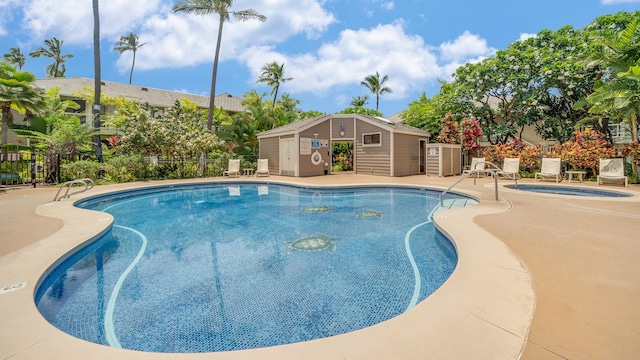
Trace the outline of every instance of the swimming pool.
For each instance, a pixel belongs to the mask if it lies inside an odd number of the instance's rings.
[[[136,350],[162,352],[202,352],[247,349],[303,341],[345,333],[376,324],[405,312],[434,291],[449,277],[457,262],[455,250],[451,243],[432,227],[430,216],[438,206],[437,193],[409,188],[309,189],[280,185],[253,183],[164,187],[93,198],[80,202],[77,206],[112,213],[116,221],[110,232],[73,255],[48,274],[37,291],[36,302],[39,310],[52,324],[74,336],[96,343]]]
[[[524,191],[543,193],[564,195],[581,196],[606,197],[630,197],[631,195],[626,193],[606,190],[595,189],[582,187],[566,186],[531,185],[518,185],[517,187],[514,185],[505,185],[506,188],[514,189]]]

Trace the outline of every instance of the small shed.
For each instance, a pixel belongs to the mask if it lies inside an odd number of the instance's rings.
[[[462,171],[462,160],[461,145],[436,143],[427,145],[426,166],[426,172],[428,176],[434,175],[439,177],[446,176],[459,175]]]
[[[351,161],[354,173],[387,176],[401,176],[426,174],[426,150],[430,135],[429,132],[382,118],[356,114],[332,114],[298,121],[258,134],[260,158],[269,159],[269,172],[274,174],[303,177],[331,174],[332,170],[333,143],[350,143],[352,147]]]

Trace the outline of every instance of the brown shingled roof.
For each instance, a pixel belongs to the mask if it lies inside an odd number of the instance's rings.
[[[174,105],[175,101],[181,98],[186,98],[204,108],[209,108],[209,97],[207,96],[186,93],[182,92],[165,90],[153,88],[107,81],[102,81],[103,84],[101,90],[105,94],[112,97],[121,96],[128,100],[134,100],[140,103],[147,103],[153,106],[164,108],[170,107]],[[94,89],[94,80],[92,79],[77,77],[69,78],[55,78],[37,79],[35,82],[37,86],[47,89],[56,87],[61,89],[60,94],[69,97],[76,97],[75,93],[84,93],[86,88]],[[245,111],[241,103],[241,98],[225,93],[215,97],[215,105],[229,112],[238,112]]]

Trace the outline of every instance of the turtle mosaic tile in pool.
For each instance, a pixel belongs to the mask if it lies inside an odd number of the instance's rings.
[[[46,276],[36,295],[37,308],[53,325],[74,336],[99,344],[151,352],[209,352],[256,348],[310,340],[345,333],[373,325],[403,313],[437,289],[449,277],[456,265],[457,257],[453,245],[434,228],[430,220],[430,212],[439,205],[436,192],[404,188],[376,188],[319,190],[267,184],[224,184],[160,188],[93,198],[82,202],[78,206],[111,213],[115,219],[114,226],[107,234],[73,255]]]

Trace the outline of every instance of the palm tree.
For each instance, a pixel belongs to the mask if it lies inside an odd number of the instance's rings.
[[[364,107],[368,102],[368,96],[366,95],[362,96],[358,95],[360,96],[353,97],[350,103],[351,106],[356,107]]]
[[[638,63],[640,62],[640,19],[636,19],[620,31],[605,31],[597,35],[592,39],[596,46],[596,51],[591,54],[587,62],[587,66],[598,65],[607,67],[608,74],[604,81],[596,83],[593,93],[588,96],[586,100],[591,106],[589,112],[594,113],[629,119],[634,142],[638,139],[637,128],[637,115],[640,110],[640,75]]]
[[[6,150],[4,146],[8,141],[8,123],[12,121],[11,112],[12,108],[24,114],[25,112],[36,113],[42,110],[46,106],[44,90],[34,85],[35,75],[29,72],[18,71],[12,66],[6,63],[0,63],[0,108],[2,115],[2,133],[0,145]]]
[[[99,130],[101,123],[100,119],[101,93],[101,67],[100,44],[100,29],[99,6],[99,0],[92,0],[93,9],[94,29],[93,35],[94,65],[94,102],[92,112],[94,119],[94,128],[95,132],[93,140],[94,142],[96,158],[101,164],[103,161],[102,148],[100,138]]]
[[[26,60],[25,56],[21,51],[19,48],[10,48],[8,53],[3,55],[4,60],[9,63],[12,64],[17,65],[19,70],[22,70],[22,68],[25,64]]]
[[[74,58],[72,54],[62,55],[62,51],[61,49],[63,42],[54,37],[52,39],[48,39],[44,41],[48,48],[48,49],[41,47],[30,53],[29,56],[33,58],[37,58],[43,56],[49,58],[54,59],[54,62],[46,67],[46,71],[49,77],[64,77],[66,70],[65,63],[66,59]]]
[[[391,93],[392,91],[389,87],[384,87],[384,83],[388,80],[388,75],[384,75],[381,80],[380,75],[377,71],[376,74],[367,76],[364,81],[361,82],[361,84],[372,92],[376,97],[376,111],[378,111],[380,95],[387,93]]]
[[[239,11],[231,11],[230,9],[236,0],[181,0],[173,6],[173,12],[184,12],[190,14],[200,15],[219,14],[219,24],[216,48],[213,66],[207,127],[210,132],[212,129],[214,108],[216,80],[219,55],[222,37],[223,25],[225,21],[230,21],[230,14],[238,21],[245,21],[255,19],[265,22],[267,18],[252,9],[248,9]]]
[[[284,63],[280,66],[275,60],[273,62],[266,64],[262,68],[262,74],[256,83],[264,83],[271,87],[272,87],[271,95],[274,95],[273,101],[273,105],[275,106],[277,98],[278,91],[281,84],[288,81],[292,80],[293,78],[288,78],[284,77]]]
[[[118,51],[121,54],[127,51],[133,51],[133,59],[130,73],[129,82],[130,85],[132,82],[132,74],[134,69],[137,50],[141,47],[145,45],[144,43],[140,43],[137,35],[131,32],[127,35],[121,36],[119,41],[115,45],[113,49],[114,51]]]

